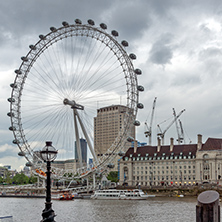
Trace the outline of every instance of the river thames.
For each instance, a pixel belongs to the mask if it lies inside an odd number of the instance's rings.
[[[73,201],[52,201],[52,207],[56,214],[55,221],[62,222],[66,222],[70,221],[79,222],[85,221],[96,222],[146,222],[150,221],[155,222],[168,222],[185,221],[194,222],[196,219],[196,215],[195,211],[197,202],[196,198],[186,198],[169,197],[171,198],[154,197],[147,200],[102,200],[80,199],[76,199]],[[13,216],[13,222],[38,222],[42,220],[41,214],[45,204],[45,199],[23,198],[0,198],[0,217],[5,216]]]

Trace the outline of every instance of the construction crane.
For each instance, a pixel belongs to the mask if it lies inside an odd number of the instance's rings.
[[[174,107],[173,109],[173,113],[175,121],[176,128],[178,137],[177,139],[179,145],[180,144],[184,141],[183,129],[181,121],[178,119],[178,122],[177,119],[176,113]],[[179,121],[179,126],[178,124]]]
[[[173,124],[185,110],[184,108],[174,119],[167,127],[164,131],[162,131],[158,123],[157,127],[158,127],[160,131],[161,132],[156,135],[159,136],[162,140],[162,145],[164,145],[164,137],[166,132]]]
[[[152,145],[152,127],[154,115],[154,112],[156,104],[157,97],[156,96],[153,102],[151,117],[149,126],[148,127],[147,122],[145,122],[146,128],[147,126],[147,131],[144,132],[145,136],[148,137],[149,137],[149,145]]]
[[[186,142],[185,141],[184,132],[182,124],[182,123],[178,118],[179,126],[180,124],[181,135],[180,133],[181,137],[181,139],[182,137],[185,144]]]

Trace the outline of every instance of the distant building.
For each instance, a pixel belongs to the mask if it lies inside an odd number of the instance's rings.
[[[25,166],[22,171],[22,174],[23,172],[26,176],[30,177],[31,175],[31,171],[29,167]]]
[[[81,138],[80,140],[80,144],[82,156],[82,159],[83,163],[87,163],[87,143],[85,139]],[[75,142],[75,159],[79,159],[78,156],[76,141]]]
[[[94,149],[98,157],[99,156],[104,155],[108,155],[110,154],[106,152],[111,146],[113,144],[119,133],[124,127],[124,121],[125,117],[129,112],[129,108],[125,106],[121,105],[111,105],[113,106],[104,107],[97,110],[97,115],[94,119]],[[132,126],[128,135],[134,138],[135,138],[135,127],[132,123]],[[114,170],[118,171],[117,165],[118,159],[121,157],[117,156],[115,162],[115,166]],[[125,150],[132,145],[129,141],[125,146]]]
[[[5,167],[0,167],[0,175],[1,177],[5,177],[6,173],[7,171],[8,173],[8,169]]]
[[[204,183],[217,183],[221,181],[222,171],[222,139],[208,138],[206,142],[202,144],[202,135],[198,135],[198,143],[194,144],[174,145],[172,137],[170,145],[161,145],[158,139],[158,146],[149,146],[133,147],[129,148],[124,157],[119,162],[120,166],[119,170],[120,178],[120,184],[127,183],[130,185],[135,185],[139,183],[144,186],[157,185],[190,185]]]
[[[76,171],[80,166],[78,159],[70,159],[66,160],[56,160],[52,162],[52,167],[63,169],[69,171],[67,170],[74,171],[72,170]],[[82,164],[85,165],[87,164]]]
[[[3,166],[9,170],[11,170],[11,165],[5,165]]]

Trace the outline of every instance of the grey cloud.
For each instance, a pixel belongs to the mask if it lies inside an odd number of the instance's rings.
[[[150,51],[150,58],[151,62],[155,63],[156,64],[164,65],[170,62],[173,57],[173,48],[170,43],[171,43],[172,35],[170,34],[166,34],[162,36],[161,35],[160,39],[155,42],[152,47]]]

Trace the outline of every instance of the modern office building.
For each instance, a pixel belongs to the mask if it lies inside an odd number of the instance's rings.
[[[129,112],[129,108],[125,106],[121,105],[111,105],[113,106],[104,107],[97,110],[97,115],[94,119],[94,146],[95,152],[97,156],[106,155],[110,155],[107,151],[114,142],[118,135],[121,130],[123,130],[124,126],[124,121],[125,117]],[[135,138],[135,127],[132,123],[132,126],[128,135],[134,138]],[[121,157],[117,156],[115,162],[115,166],[114,170],[117,170],[117,161]],[[125,145],[124,149],[129,149],[127,148],[131,146],[130,142]]]
[[[83,163],[87,163],[87,143],[85,139],[81,138],[80,141],[81,152],[82,154],[82,159]],[[75,159],[79,160],[77,159],[79,159],[78,156],[76,141],[75,142]]]
[[[198,135],[198,140],[197,144],[192,144],[174,145],[172,137],[171,140],[170,145],[161,145],[160,140],[158,140],[158,146],[145,146],[137,147],[137,146],[129,148],[124,157],[119,161],[120,167],[119,165],[120,184],[127,183],[130,185],[135,185],[139,183],[143,186],[158,185],[189,185],[205,183],[217,183],[221,180],[222,170],[222,139],[212,138],[208,138],[206,142],[202,144],[202,135]]]

